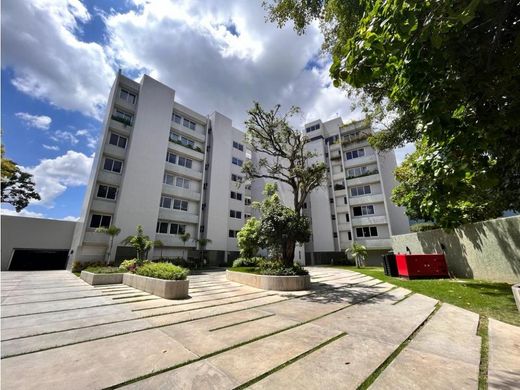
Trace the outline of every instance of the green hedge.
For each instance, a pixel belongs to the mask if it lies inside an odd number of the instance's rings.
[[[90,266],[84,269],[84,270],[88,272],[91,272],[97,274],[103,274],[120,273],[124,273],[127,271],[117,267],[103,266]]]
[[[185,280],[190,270],[168,263],[148,263],[138,267],[135,271],[135,273],[142,276],[146,276],[160,279],[171,280]]]

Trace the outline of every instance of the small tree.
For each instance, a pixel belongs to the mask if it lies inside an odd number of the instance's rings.
[[[203,261],[205,248],[207,245],[208,244],[212,242],[212,240],[208,238],[201,237],[201,238],[195,240],[199,247],[200,252],[200,256],[199,259],[201,263],[201,265]]]
[[[191,236],[192,235],[188,232],[186,232],[179,236],[182,241],[184,246],[183,249],[183,256],[184,258],[184,253],[186,245],[186,243],[190,240]],[[187,259],[187,256],[186,257]]]
[[[30,204],[31,199],[40,200],[40,196],[35,190],[35,184],[32,179],[32,175],[21,170],[15,162],[4,157],[4,147],[2,144],[0,153],[1,159],[1,203],[9,203],[15,207],[16,212],[19,212]]]
[[[136,249],[137,255],[137,261],[140,265],[146,259],[148,252],[153,245],[153,241],[146,235],[144,235],[143,227],[141,225],[137,225],[136,232],[138,233],[135,235],[129,236],[122,241],[123,244],[132,246]]]
[[[349,253],[353,256],[357,268],[364,266],[364,262],[368,254],[367,250],[365,246],[354,242],[351,248],[347,248],[345,251],[345,255],[346,255],[348,260],[348,255]]]
[[[154,242],[153,240],[153,245],[154,249],[157,248],[161,249],[160,250],[160,259],[162,259],[164,243],[160,240],[155,240]]]
[[[110,239],[106,254],[106,261],[107,265],[110,264],[110,259],[112,251],[114,238],[121,232],[121,229],[115,226],[110,226],[108,227],[100,227],[95,230],[96,232],[101,233],[108,235]]]
[[[250,217],[241,229],[237,234],[237,243],[240,250],[240,256],[244,258],[250,258],[254,257],[257,253],[260,247],[261,237],[260,235],[261,221],[254,217]]]

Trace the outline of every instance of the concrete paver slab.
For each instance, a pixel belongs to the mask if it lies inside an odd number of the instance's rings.
[[[520,328],[493,319],[489,319],[489,325],[488,329],[489,333],[488,386],[489,389],[511,390],[520,388]]]

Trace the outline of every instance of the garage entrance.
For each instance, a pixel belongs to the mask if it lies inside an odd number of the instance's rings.
[[[61,270],[66,269],[68,254],[68,249],[64,250],[46,250],[24,249],[14,249],[13,256],[9,268],[10,271],[24,271],[47,270]]]

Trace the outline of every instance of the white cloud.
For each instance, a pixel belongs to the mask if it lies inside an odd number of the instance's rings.
[[[81,129],[76,131],[75,135],[79,137],[84,137],[86,142],[87,147],[91,149],[95,149],[97,145],[97,137],[93,136],[90,131],[86,129]]]
[[[57,130],[50,138],[55,141],[58,142],[68,142],[72,145],[76,145],[79,141],[77,137],[72,132],[60,130]]]
[[[34,115],[27,113],[23,112],[19,112],[14,115],[23,121],[27,126],[41,129],[46,130],[51,126],[52,120],[49,116],[41,115]]]
[[[47,101],[58,107],[70,110],[76,110],[96,118],[101,118],[101,112],[106,102],[109,90],[114,77],[114,72],[102,46],[98,43],[79,41],[75,34],[80,28],[82,23],[88,22],[91,17],[84,5],[78,0],[33,0],[29,1],[7,1],[2,3],[2,67],[11,67],[14,72],[12,83],[17,89],[35,98]]]
[[[21,210],[18,214],[15,210],[7,208],[2,207],[1,212],[2,215],[18,216],[25,217],[41,218],[45,218],[45,215],[41,213],[24,210]]]
[[[43,144],[42,147],[48,150],[57,151],[59,150],[59,147],[56,145],[52,145]]]
[[[39,164],[33,167],[26,167],[22,169],[32,174],[36,185],[36,189],[42,200],[33,202],[52,207],[53,201],[70,187],[86,185],[89,177],[93,160],[93,156],[89,157],[82,153],[70,150],[65,154],[52,159],[42,159]]]
[[[67,216],[63,218],[61,218],[61,220],[68,221],[72,221],[74,222],[79,221],[80,217],[71,216]]]

